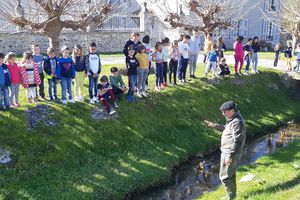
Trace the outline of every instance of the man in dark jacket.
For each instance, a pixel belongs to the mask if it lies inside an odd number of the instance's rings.
[[[240,157],[242,153],[245,144],[246,134],[246,126],[243,118],[240,113],[236,108],[236,104],[232,101],[227,101],[221,105],[220,110],[226,119],[226,123],[225,126],[211,122],[205,121],[209,127],[215,128],[221,131],[223,131],[221,141],[221,150],[220,171],[219,176],[225,188],[227,194],[226,198],[231,200],[236,198],[236,162]]]

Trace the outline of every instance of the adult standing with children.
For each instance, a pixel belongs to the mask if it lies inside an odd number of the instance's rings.
[[[132,46],[134,48],[135,52],[139,46],[143,44],[140,41],[140,34],[137,32],[133,32],[130,36],[130,38],[126,43],[123,49],[123,52],[125,56],[128,56],[128,50],[129,46]]]
[[[221,105],[220,110],[225,118],[226,118],[226,122],[225,126],[208,121],[205,121],[209,127],[214,128],[220,131],[223,131],[221,141],[221,151],[220,168],[219,177],[225,187],[225,190],[227,194],[227,197],[223,198],[231,200],[236,198],[236,162],[240,159],[245,144],[246,134],[246,127],[245,122],[242,116],[238,110],[237,110],[235,102],[231,101],[227,101]]]
[[[199,30],[194,30],[193,32],[193,36],[190,41],[189,43],[190,49],[190,78],[196,78],[195,74],[196,70],[197,63],[198,57],[199,51],[200,53],[201,45],[201,39]]]

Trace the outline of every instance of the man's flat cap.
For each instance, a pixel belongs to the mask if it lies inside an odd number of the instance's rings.
[[[227,101],[225,102],[221,105],[219,109],[220,109],[221,112],[228,110],[231,110],[236,108],[236,106],[235,102],[231,101]]]

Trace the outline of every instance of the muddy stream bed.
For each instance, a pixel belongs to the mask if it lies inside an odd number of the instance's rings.
[[[220,151],[218,150],[206,155],[199,155],[195,156],[191,159],[183,164],[180,165],[174,170],[171,178],[169,184],[162,186],[153,188],[139,194],[135,195],[130,198],[132,200],[190,200],[198,198],[204,193],[212,190],[221,184],[218,177],[220,156]],[[255,162],[259,158],[275,151],[278,149],[287,145],[295,140],[300,138],[300,124],[292,124],[287,127],[280,130],[276,133],[272,133],[247,141],[241,160],[238,163],[239,166],[244,165],[248,165]]]

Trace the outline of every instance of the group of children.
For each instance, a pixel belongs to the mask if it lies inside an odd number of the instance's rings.
[[[295,50],[294,50],[292,46],[292,42],[288,41],[290,42],[287,42],[287,46],[284,50],[284,55],[286,59],[287,71],[292,71],[293,69],[298,72],[300,69],[300,44],[297,44],[297,46]],[[275,47],[274,49],[275,53],[274,60],[274,67],[277,67],[280,54],[281,50],[281,46],[278,42]],[[295,55],[296,59],[296,66],[292,67],[292,63],[293,55]]]
[[[75,45],[71,51],[67,46],[61,47],[61,57],[58,57],[58,53],[53,48],[49,47],[45,59],[40,53],[40,49],[39,45],[32,45],[31,52],[24,52],[22,61],[19,66],[16,62],[16,54],[11,51],[6,56],[0,52],[0,110],[9,110],[10,107],[19,107],[19,89],[21,84],[25,89],[28,103],[38,103],[38,95],[45,99],[44,79],[48,85],[48,95],[50,101],[58,101],[57,89],[58,81],[61,83],[61,100],[62,104],[73,103],[84,100],[83,93],[85,89],[84,84],[85,77],[88,77],[89,87],[88,85],[89,99],[90,103],[94,104],[100,101],[111,115],[114,111],[108,102],[112,99],[114,107],[118,107],[116,99],[123,93],[128,90],[127,98],[128,102],[135,102],[134,92],[137,92],[137,97],[147,97],[148,79],[152,62],[154,62],[155,82],[155,88],[158,92],[169,85],[177,85],[177,78],[181,84],[186,84],[186,73],[188,65],[190,64],[190,78],[196,78],[195,74],[198,55],[201,43],[199,36],[199,31],[194,31],[193,39],[188,35],[183,35],[171,44],[169,38],[165,38],[160,42],[156,42],[154,49],[151,49],[149,35],[144,36],[141,43],[139,33],[133,33],[125,45],[123,52],[126,57],[125,61],[127,70],[128,82],[128,89],[127,88],[117,67],[112,67],[110,76],[100,76],[101,70],[101,60],[97,53],[97,47],[95,43],[90,43],[88,53],[84,55],[82,45]],[[205,55],[204,60],[206,64],[205,75],[212,71],[213,77],[217,76],[229,75],[230,71],[225,59],[224,54],[226,47],[221,37],[218,37],[218,42],[214,45],[212,34],[208,34],[205,41],[204,51]],[[252,62],[252,69],[253,73],[258,73],[257,68],[258,57],[257,54],[260,49],[257,37],[249,38],[244,46],[243,43],[243,36],[238,36],[233,46],[235,63],[234,67],[236,75],[242,75],[241,70],[245,60],[246,64],[245,73],[249,75],[250,62]],[[292,47],[290,42],[284,52],[290,70],[291,69]],[[274,66],[277,66],[281,46],[276,45]],[[300,43],[294,52],[297,57],[298,64],[296,69],[299,70],[300,56]]]
[[[38,93],[40,97],[46,99],[45,94],[44,80],[47,80],[49,101],[58,101],[57,88],[57,84],[59,80],[61,84],[61,100],[62,104],[73,103],[76,101],[84,100],[83,94],[84,88],[84,80],[87,75],[89,82],[89,95],[91,104],[101,101],[107,111],[111,114],[115,112],[108,103],[110,97],[114,102],[114,107],[118,107],[114,97],[126,91],[125,85],[116,67],[112,67],[110,77],[102,76],[99,83],[99,75],[101,71],[101,62],[100,57],[96,54],[97,48],[96,43],[90,43],[88,54],[84,55],[80,45],[75,45],[71,55],[71,50],[66,46],[61,48],[62,57],[57,57],[57,53],[54,48],[49,47],[45,59],[40,53],[40,49],[39,45],[32,45],[32,52],[24,52],[20,66],[16,62],[16,54],[11,51],[6,56],[0,52],[0,111],[8,110],[12,107],[19,107],[19,89],[21,84],[25,89],[28,103],[38,103]],[[75,100],[73,97],[73,81],[74,79],[74,88]],[[107,83],[111,80],[112,86]]]

